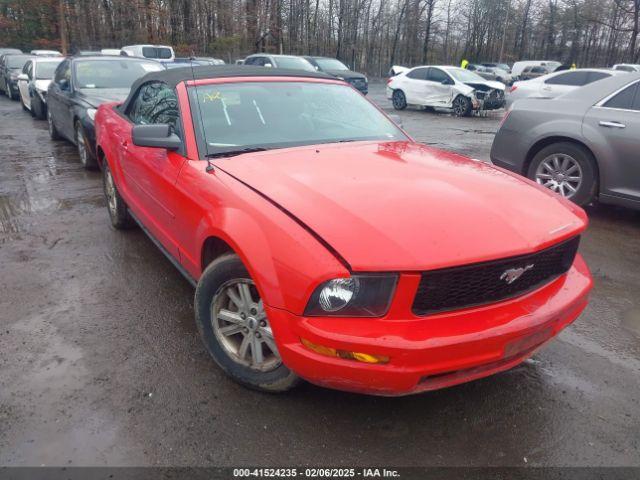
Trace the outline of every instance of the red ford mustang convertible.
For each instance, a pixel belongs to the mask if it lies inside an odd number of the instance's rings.
[[[256,390],[285,391],[302,379],[327,387],[381,395],[400,395],[436,389],[483,377],[516,366],[575,319],[586,306],[593,280],[577,250],[580,236],[588,223],[582,209],[527,180],[485,164],[416,143],[376,107],[346,83],[319,73],[247,67],[189,68],[150,73],[137,82],[123,105],[102,105],[96,116],[98,153],[111,222],[119,230],[138,223],[195,287],[196,324],[211,356],[233,379]]]

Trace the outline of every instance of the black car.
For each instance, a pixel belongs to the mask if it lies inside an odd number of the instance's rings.
[[[365,95],[368,93],[368,80],[365,75],[351,70],[340,61],[334,58],[315,56],[305,56],[304,58],[312,64],[319,71],[326,73],[349,83],[355,88]]]
[[[77,145],[80,157],[85,168],[91,169],[97,167],[95,151],[95,135],[94,120],[97,109],[102,103],[113,101],[123,101],[128,95],[133,82],[147,73],[164,69],[163,65],[156,61],[130,57],[94,56],[96,57],[77,57],[65,59],[57,68],[53,80],[49,86],[47,96],[47,117],[50,135],[53,140],[65,138]]]
[[[18,77],[21,73],[24,66],[33,56],[24,54],[7,54],[2,56],[2,61],[0,64],[0,90],[13,100],[17,101],[20,97],[17,81]]]

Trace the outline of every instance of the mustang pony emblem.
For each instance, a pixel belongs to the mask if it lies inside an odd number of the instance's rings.
[[[508,269],[509,270],[504,271],[500,277],[501,280],[505,280],[507,284],[511,284],[521,277],[525,272],[535,267],[533,263],[524,267]]]

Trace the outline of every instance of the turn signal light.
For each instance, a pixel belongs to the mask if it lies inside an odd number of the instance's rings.
[[[385,364],[389,362],[389,357],[381,355],[376,355],[357,352],[352,352],[343,350],[339,350],[329,347],[313,343],[301,337],[301,343],[307,348],[321,355],[346,359],[353,360],[365,363],[376,364]]]

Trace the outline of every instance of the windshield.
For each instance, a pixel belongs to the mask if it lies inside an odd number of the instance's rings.
[[[77,62],[75,70],[75,79],[77,88],[84,89],[96,89],[109,88],[113,89],[124,88],[129,89],[134,81],[147,73],[165,69],[160,63],[139,60],[122,60],[94,60]]]
[[[381,140],[385,141],[408,140],[405,135],[373,105],[350,87],[340,85],[306,82],[247,82],[209,85],[189,88],[194,123],[202,145],[206,145],[206,154],[211,155],[250,148],[278,148],[325,143],[364,140]]]
[[[36,79],[52,79],[55,71],[57,67],[62,60],[57,61],[38,62],[36,66]]]
[[[458,68],[451,68],[446,71],[457,80],[461,82],[484,82],[485,80],[477,74],[473,72],[464,69]]]
[[[295,57],[276,57],[277,65],[281,68],[301,70],[311,71],[315,71],[315,68],[306,60],[301,58]]]
[[[162,59],[172,59],[172,50],[167,47],[142,47],[142,54],[145,58]]]
[[[320,58],[316,58],[315,61],[319,66],[321,70],[336,70],[345,71],[350,69],[337,59]]]
[[[6,62],[9,69],[21,69],[24,65],[31,57],[27,55],[11,55],[6,57],[7,58]]]

